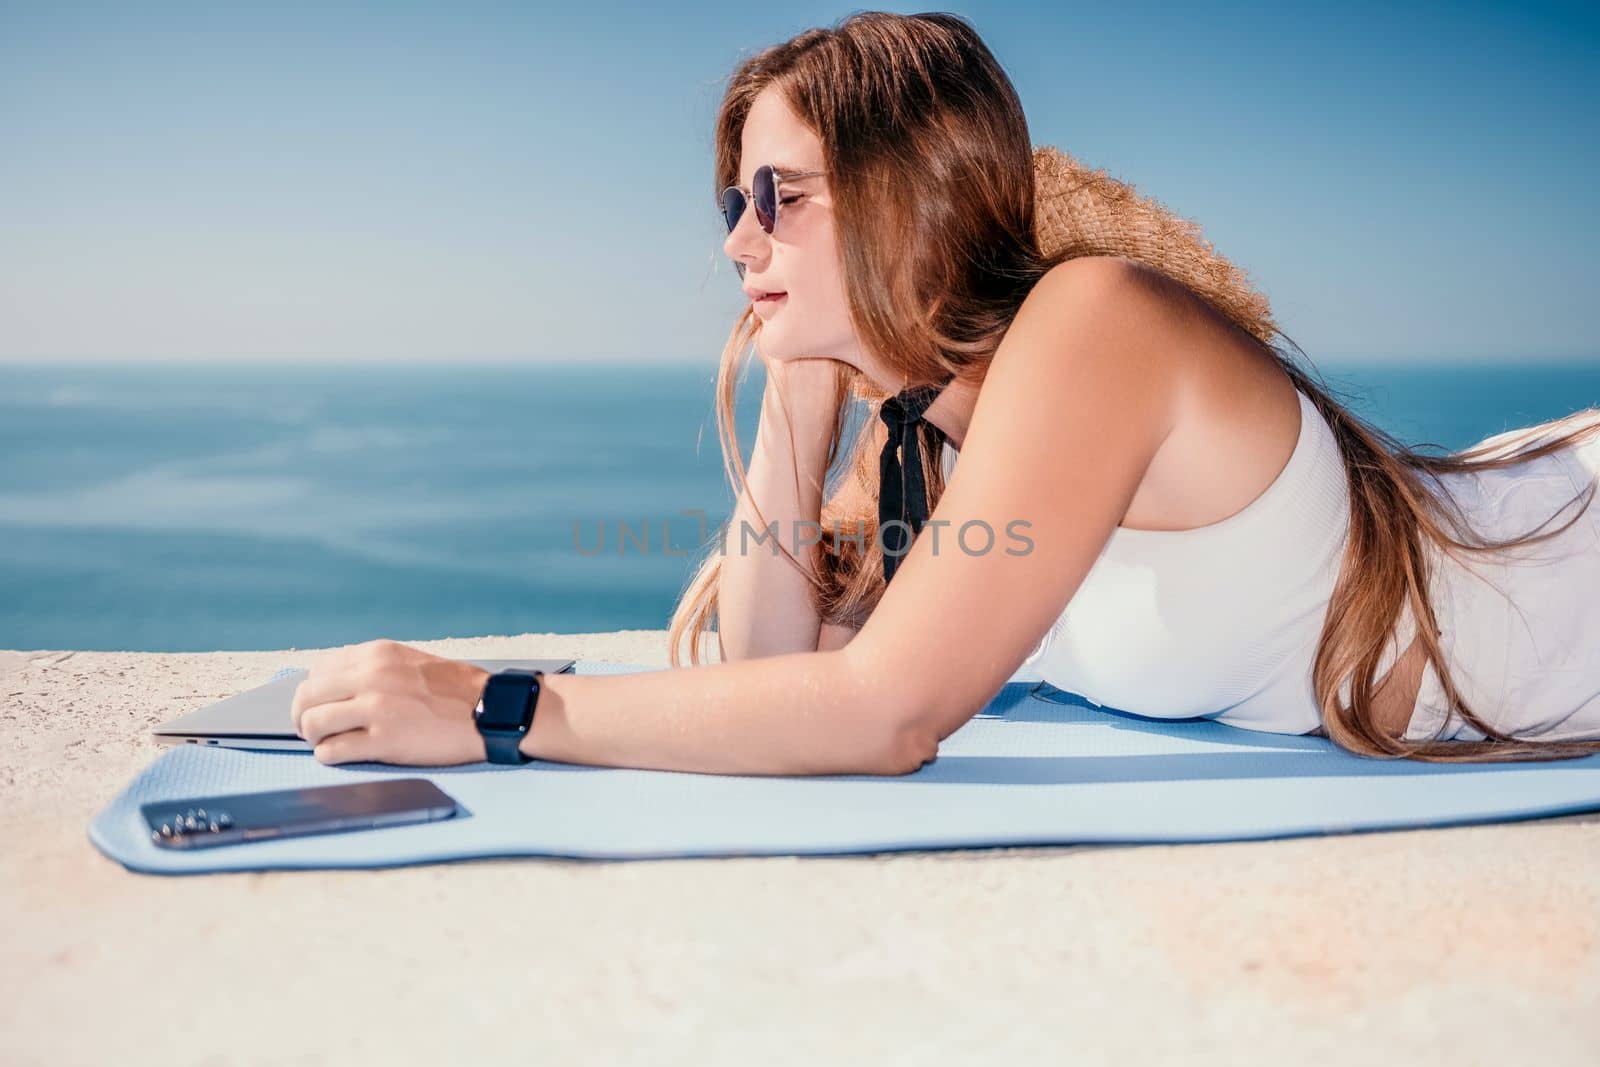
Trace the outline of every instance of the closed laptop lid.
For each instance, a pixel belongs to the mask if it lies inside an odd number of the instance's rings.
[[[180,738],[257,739],[296,743],[309,749],[308,745],[293,732],[290,717],[293,694],[309,672],[301,669],[269,682],[181,716],[153,728],[152,733],[161,743]],[[555,673],[572,673],[576,660],[546,658],[542,659],[470,659],[464,660],[491,671],[514,668]]]

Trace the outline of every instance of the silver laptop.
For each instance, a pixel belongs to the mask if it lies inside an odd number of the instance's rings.
[[[187,743],[237,748],[312,751],[312,746],[293,732],[290,716],[293,694],[309,672],[302,669],[157,726],[151,733],[159,745],[171,745]],[[544,671],[548,673],[573,673],[576,661],[569,659],[470,659],[466,661],[492,671],[514,668]]]

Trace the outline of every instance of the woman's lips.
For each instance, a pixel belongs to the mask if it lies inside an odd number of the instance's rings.
[[[753,302],[757,304],[772,304],[786,297],[786,292],[778,292],[774,293],[766,293],[756,298]]]

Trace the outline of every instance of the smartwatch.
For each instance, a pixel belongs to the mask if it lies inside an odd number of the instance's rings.
[[[541,686],[542,671],[511,668],[492,674],[488,679],[473,714],[475,725],[484,739],[488,762],[519,765],[533,759],[520,751],[519,744],[531,727]]]

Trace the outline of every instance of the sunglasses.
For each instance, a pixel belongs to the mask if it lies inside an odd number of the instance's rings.
[[[734,184],[729,186],[720,193],[720,207],[730,233],[734,230],[743,214],[747,203],[753,203],[757,219],[763,231],[771,236],[776,226],[779,206],[778,187],[779,182],[822,175],[827,172],[820,170],[791,173],[778,173],[771,165],[761,165],[752,178],[752,188],[749,193]]]

